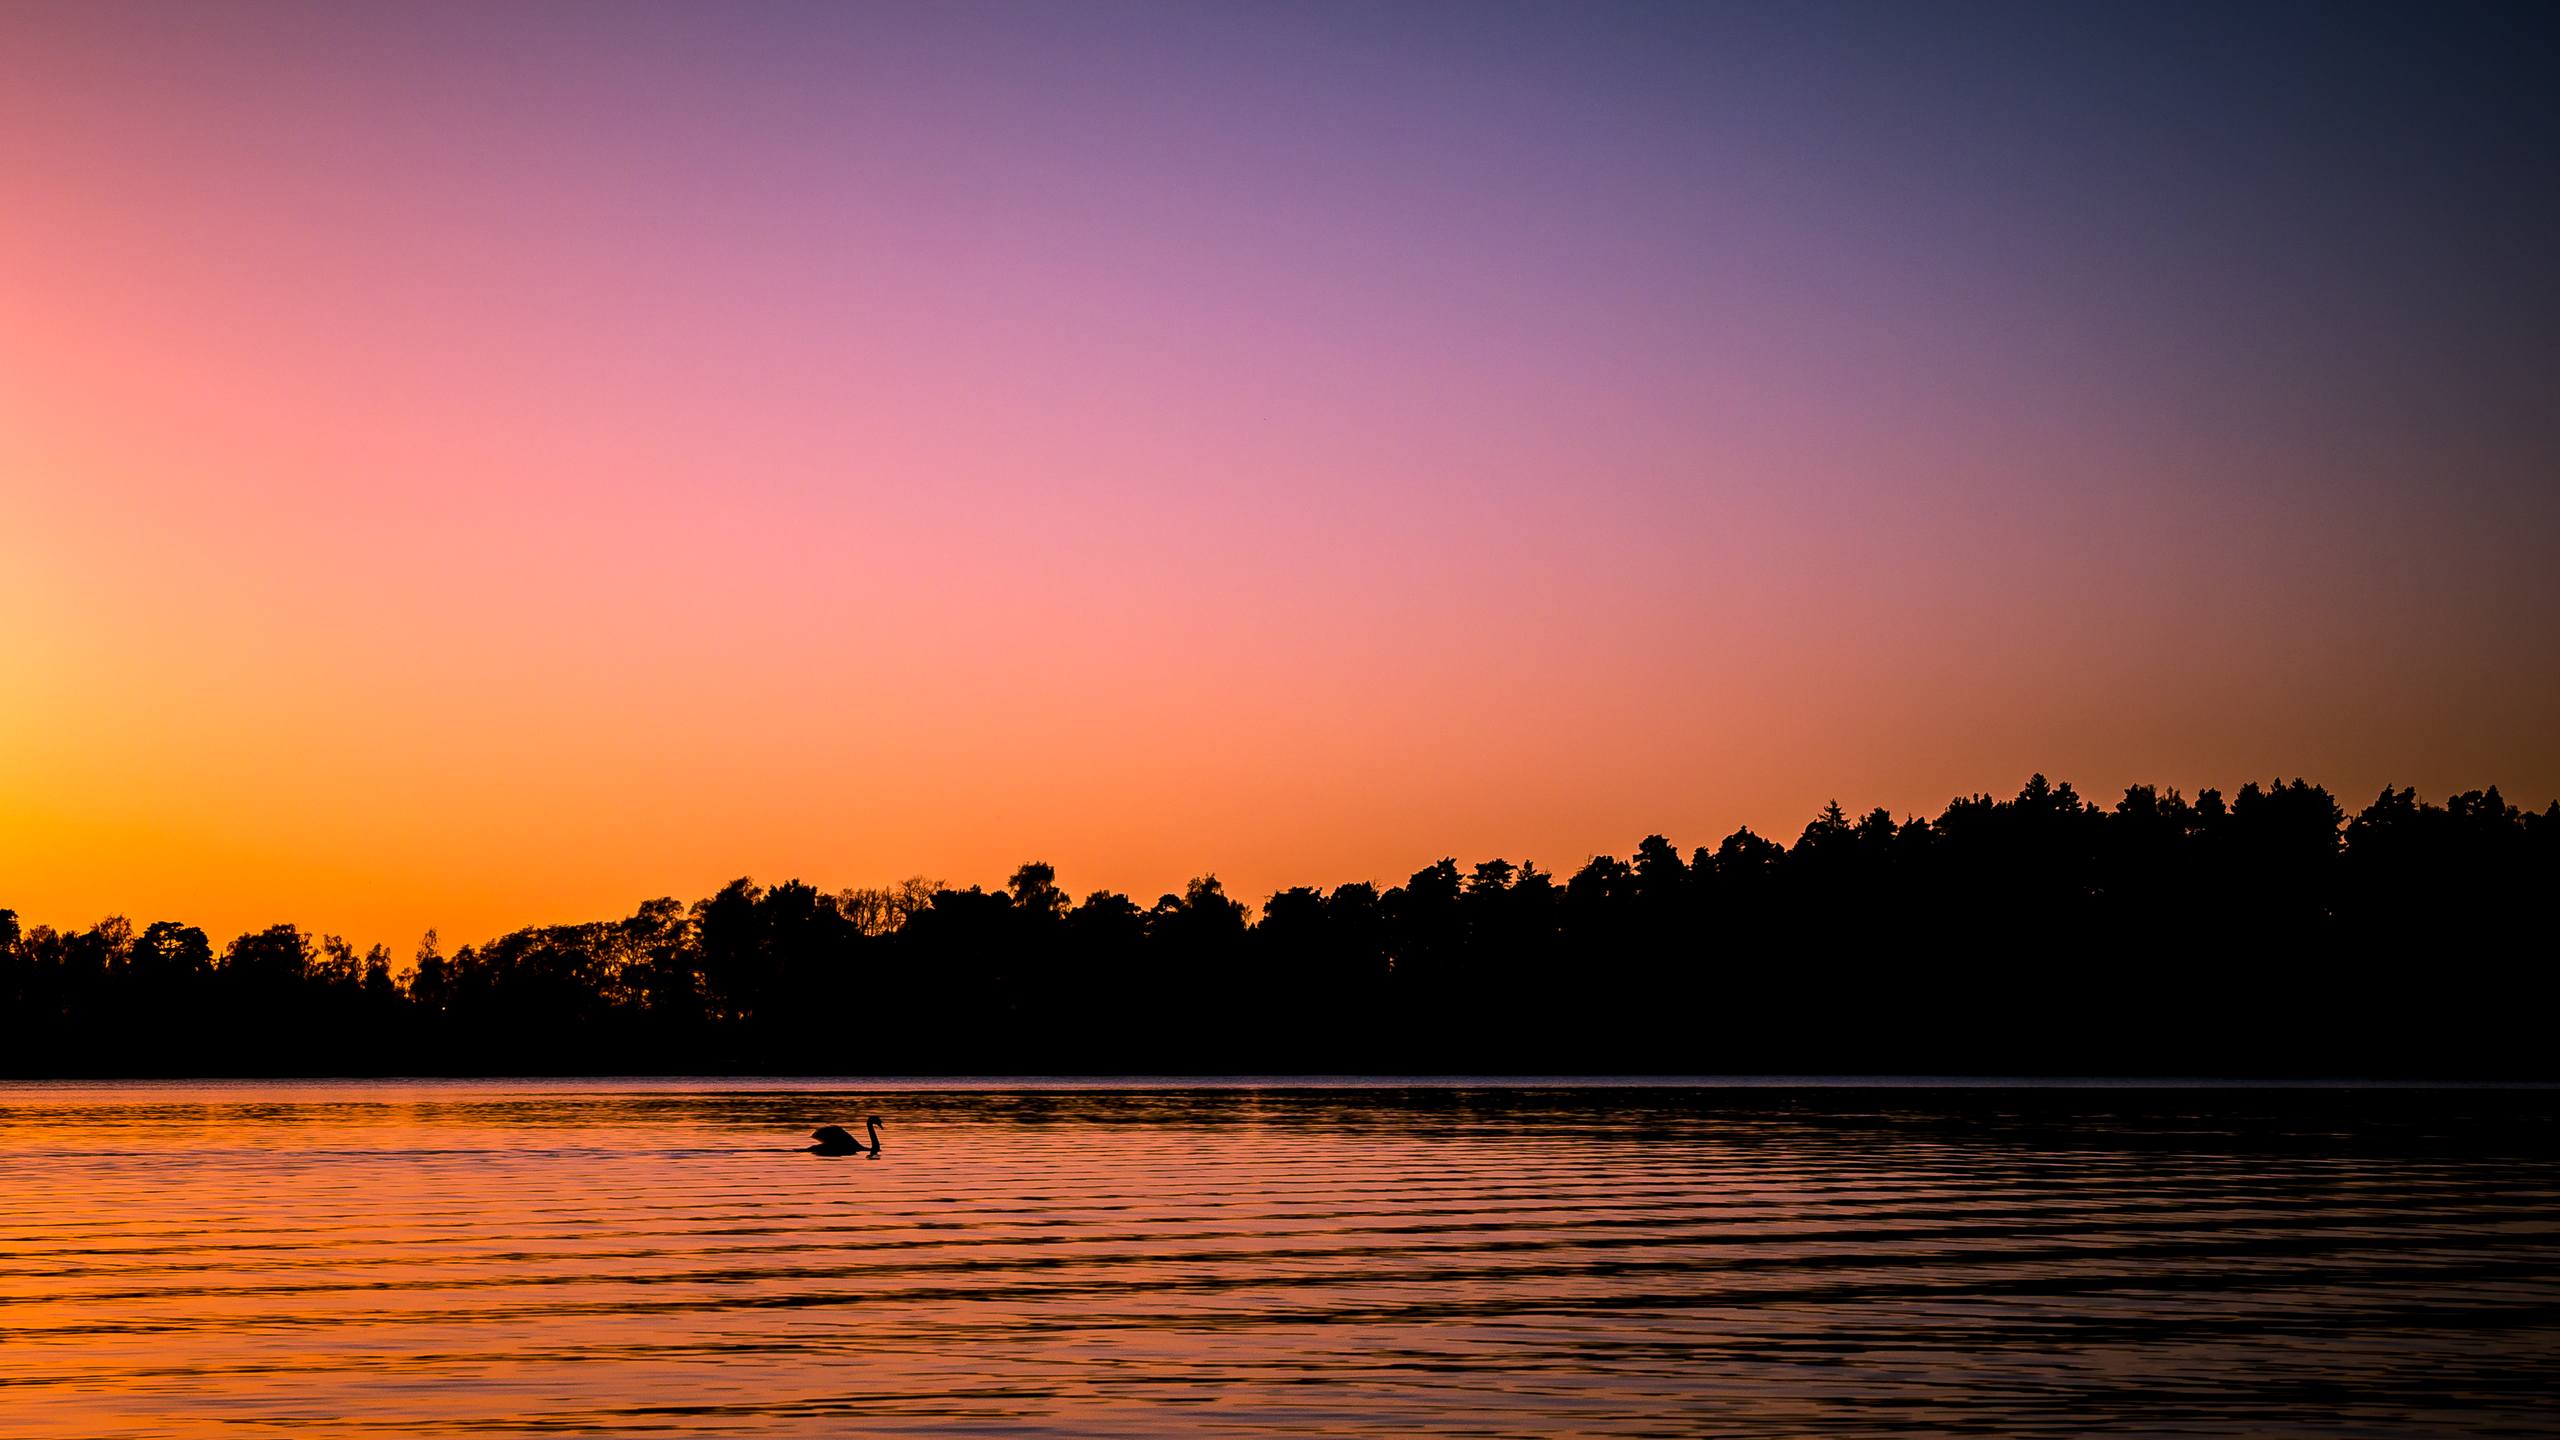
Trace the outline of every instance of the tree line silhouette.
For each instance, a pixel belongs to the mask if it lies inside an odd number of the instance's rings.
[[[1743,829],[1687,854],[1659,835],[1564,875],[1501,859],[1428,864],[1399,884],[1282,889],[1253,914],[1207,875],[1146,905],[1108,890],[1073,899],[1047,863],[1024,864],[997,890],[924,881],[828,894],[797,880],[766,887],[742,878],[692,905],[655,898],[619,920],[529,928],[447,953],[431,931],[408,960],[281,924],[216,946],[196,926],[109,918],[81,932],[26,927],[0,909],[0,1069],[27,1074],[1504,1072],[2550,1075],[2560,804],[2523,812],[2489,788],[2435,805],[2390,788],[2350,820],[2326,790],[2299,780],[2195,796],[2138,785],[2107,807],[2036,775],[2013,798],[1961,797],[1934,820],[1828,807],[1788,846]]]

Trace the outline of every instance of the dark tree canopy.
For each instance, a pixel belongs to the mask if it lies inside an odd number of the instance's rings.
[[[1075,901],[1046,862],[1025,863],[996,891],[923,880],[829,895],[795,879],[768,888],[743,877],[689,906],[656,898],[620,920],[526,929],[448,953],[430,931],[407,963],[281,924],[215,946],[194,926],[111,917],[76,933],[29,926],[0,909],[0,1065],[17,1074],[680,1072],[895,1073],[1413,1071],[2268,1074],[2549,1076],[2560,806],[2522,812],[2490,788],[2433,804],[2390,788],[2350,819],[2326,790],[2299,780],[2196,795],[2136,785],[2107,807],[2036,775],[2013,798],[1959,797],[1934,820],[1827,807],[1787,846],[1744,829],[1687,853],[1659,834],[1558,877],[1526,861],[1436,859],[1396,885],[1293,886],[1252,910],[1204,875],[1146,905],[1106,890]]]

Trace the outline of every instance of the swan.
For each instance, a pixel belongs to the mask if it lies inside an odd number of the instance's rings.
[[[806,1153],[828,1156],[868,1154],[876,1157],[880,1151],[880,1121],[877,1116],[867,1116],[866,1121],[870,1142],[867,1146],[839,1126],[823,1126],[812,1132],[812,1138],[819,1143],[806,1147]]]

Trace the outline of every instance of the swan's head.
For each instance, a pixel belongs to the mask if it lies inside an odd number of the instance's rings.
[[[866,1125],[875,1127],[880,1126],[883,1122],[875,1115],[865,1117]]]

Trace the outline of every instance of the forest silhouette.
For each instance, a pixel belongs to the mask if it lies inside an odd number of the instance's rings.
[[[1826,809],[1788,846],[1743,829],[1687,854],[1659,835],[1565,875],[1503,860],[1429,863],[1399,884],[1286,888],[1251,912],[1207,875],[1146,905],[1107,890],[1072,899],[1048,864],[1026,863],[997,891],[923,881],[829,894],[796,880],[765,887],[741,878],[693,905],[655,898],[621,919],[531,928],[445,953],[432,931],[406,961],[282,924],[215,945],[195,926],[110,918],[76,933],[27,926],[0,909],[0,1070],[19,1075],[647,1073],[1135,1073],[1426,1072],[2550,1076],[2560,804],[2522,812],[2490,788],[2432,804],[2390,788],[2350,820],[2327,790],[2298,780],[2195,796],[2138,785],[2106,807],[2035,775],[2014,798],[1958,798],[1933,820]]]

